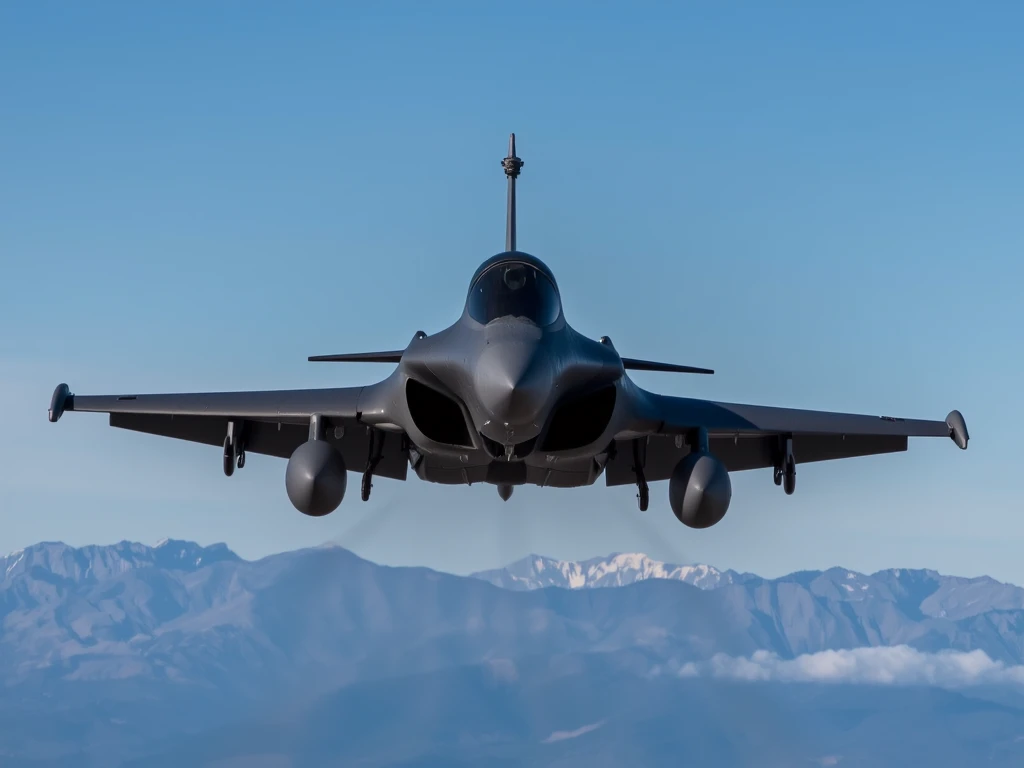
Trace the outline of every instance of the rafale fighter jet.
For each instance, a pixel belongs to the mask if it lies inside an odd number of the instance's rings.
[[[361,498],[368,500],[373,476],[405,480],[409,466],[423,480],[448,484],[492,483],[505,501],[519,484],[566,488],[592,484],[604,474],[608,486],[636,484],[640,510],[648,509],[648,482],[669,480],[669,503],[678,520],[693,528],[706,528],[723,519],[731,500],[730,472],[773,467],[775,484],[793,494],[797,464],[907,450],[909,437],[947,437],[966,450],[969,436],[962,415],[954,409],[943,422],[732,404],[657,394],[640,388],[627,376],[629,370],[711,374],[711,370],[621,357],[607,336],[595,341],[573,330],[563,315],[558,287],[552,272],[538,258],[517,250],[515,183],[524,162],[516,156],[514,133],[502,164],[508,184],[506,250],[486,260],[472,277],[463,313],[453,325],[432,335],[418,331],[404,350],[309,357],[310,361],[397,363],[397,367],[385,380],[362,387],[218,393],[80,396],[61,383],[52,395],[48,420],[56,423],[65,411],[107,412],[111,426],[222,447],[224,474],[243,468],[248,451],[286,458],[285,485],[290,502],[303,514],[322,517],[336,509],[344,497],[348,470],[362,473]]]

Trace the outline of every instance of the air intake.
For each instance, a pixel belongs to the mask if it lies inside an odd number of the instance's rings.
[[[406,395],[409,412],[417,428],[429,439],[438,443],[469,448],[472,444],[466,422],[459,404],[445,395],[411,378],[406,382]]]
[[[614,409],[617,391],[615,385],[609,385],[577,397],[569,399],[558,406],[554,413],[548,430],[544,438],[542,450],[553,452],[578,449],[593,443],[601,437],[610,422]]]

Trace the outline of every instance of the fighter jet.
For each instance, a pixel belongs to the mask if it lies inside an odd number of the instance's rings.
[[[297,390],[81,396],[61,383],[52,394],[48,420],[56,423],[66,411],[106,413],[111,426],[220,447],[225,476],[244,467],[247,452],[286,458],[285,487],[292,505],[307,516],[324,516],[337,508],[345,496],[348,471],[361,472],[361,500],[369,500],[374,476],[405,481],[410,467],[421,480],[445,484],[491,483],[505,501],[518,484],[565,488],[594,484],[603,474],[608,486],[636,484],[639,509],[648,509],[650,482],[668,480],[669,505],[679,521],[692,528],[708,528],[724,518],[732,498],[730,472],[771,467],[775,484],[791,495],[796,488],[796,464],[905,451],[910,437],[947,437],[964,450],[969,439],[964,417],[955,409],[943,420],[921,420],[725,403],[659,394],[639,387],[626,372],[635,370],[711,374],[709,369],[622,357],[607,336],[594,340],[574,330],[564,317],[556,277],[541,260],[516,248],[516,181],[524,164],[516,154],[514,133],[502,165],[507,181],[506,249],[483,262],[471,279],[462,315],[450,327],[430,335],[418,330],[404,350],[311,356],[310,361],[395,363],[387,379],[360,387]]]

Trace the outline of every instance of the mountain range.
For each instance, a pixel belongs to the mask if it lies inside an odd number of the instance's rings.
[[[225,546],[166,540],[153,548],[133,542],[76,548],[60,543],[39,543],[0,560],[0,765],[87,765],[370,765],[674,765],[687,754],[695,765],[790,765],[802,760],[821,765],[899,765],[931,755],[929,765],[970,765],[983,751],[987,765],[1024,765],[1024,589],[987,578],[965,579],[925,570],[888,570],[868,575],[840,568],[800,572],[772,580],[704,565],[670,565],[635,552],[571,563],[534,555],[503,568],[463,577],[425,569],[376,565],[334,545],[245,561]]]

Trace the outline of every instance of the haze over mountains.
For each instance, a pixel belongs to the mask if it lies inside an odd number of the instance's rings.
[[[380,567],[334,545],[243,561],[225,546],[166,540],[154,548],[129,542],[80,548],[46,542],[0,558],[0,761],[5,765],[220,765],[226,757],[271,765],[334,764],[403,765],[464,764],[673,765],[686,755],[718,765],[787,764],[796,759],[822,764],[897,765],[932,754],[930,765],[967,765],[983,753],[990,766],[1024,763],[1024,589],[985,578],[966,579],[920,570],[889,570],[867,575],[839,568],[769,579],[703,566],[667,565],[633,553],[571,563],[533,555],[502,569],[462,578],[425,569]]]

